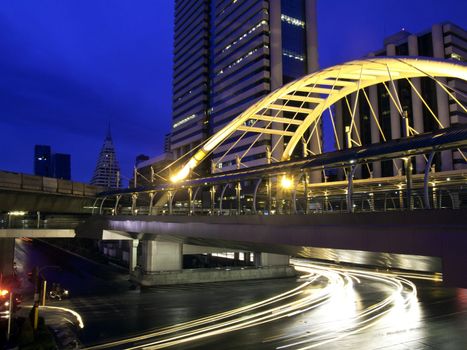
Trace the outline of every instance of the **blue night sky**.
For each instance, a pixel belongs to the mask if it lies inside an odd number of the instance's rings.
[[[173,2],[168,0],[115,0],[111,1],[97,0],[3,0],[0,4],[0,169],[28,173],[33,173],[33,150],[35,144],[49,144],[55,152],[72,154],[72,180],[86,182],[90,181],[109,121],[123,175],[130,176],[136,155],[143,153],[154,157],[162,151],[164,136],[170,129],[173,22]],[[427,29],[434,23],[448,20],[467,28],[467,0],[388,0],[384,1],[368,0],[336,1],[318,0],[318,20],[320,64],[324,67],[362,56],[382,47],[383,38],[403,28],[414,33]]]

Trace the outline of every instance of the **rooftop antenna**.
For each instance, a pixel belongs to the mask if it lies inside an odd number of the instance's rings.
[[[110,122],[109,120],[108,125],[106,139],[110,139],[110,140],[112,139],[111,134],[111,129]]]

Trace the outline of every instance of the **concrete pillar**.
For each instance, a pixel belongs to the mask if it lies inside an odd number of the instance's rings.
[[[255,252],[254,255],[254,262],[256,267],[263,266],[278,266],[289,265],[289,263],[290,257],[286,255],[275,254],[271,253],[263,253]]]
[[[129,243],[129,269],[130,273],[134,270],[136,266],[138,261],[138,257],[137,255],[139,240],[137,239],[133,240],[130,240]]]
[[[392,97],[393,98],[389,97],[390,103],[391,132],[391,135],[386,135],[386,139],[387,138],[391,137],[392,140],[401,138],[401,117],[397,107],[394,102],[393,99],[397,102],[397,96],[396,98],[397,90],[398,86],[397,81],[392,82],[388,80],[387,85]],[[386,51],[388,56],[396,56],[396,48],[394,44],[388,44],[386,47]],[[402,160],[396,159],[393,164],[393,174],[396,175],[398,174],[398,169],[402,169]]]
[[[379,107],[378,100],[377,87],[372,85],[369,89],[369,98],[371,106],[377,119],[379,117]],[[381,142],[381,134],[373,115],[372,115],[370,119],[371,137],[371,143],[377,143]],[[381,161],[373,162],[373,177],[381,177],[382,172],[381,171]]]
[[[343,119],[343,108],[345,108],[343,100],[339,101],[335,104],[335,115],[334,113],[335,120],[334,118],[335,123],[336,131],[339,142],[340,149],[344,149],[345,148],[346,140],[344,132]],[[342,168],[338,168],[337,171],[337,179],[339,180],[343,180],[345,176]],[[336,145],[336,149],[339,149],[337,143]]]
[[[306,50],[307,74],[317,71],[319,69],[318,54],[317,16],[316,0],[305,0],[305,17],[306,27],[305,25],[307,46]],[[321,122],[311,139],[309,144],[310,150],[316,154],[319,154],[322,130],[321,126]],[[310,182],[317,183],[321,182],[321,171],[310,171]],[[313,130],[313,124],[309,131]]]
[[[351,100],[350,104],[352,112],[353,112],[355,104],[356,104],[355,113],[354,120],[354,127],[352,130],[352,140],[356,141],[358,143],[361,138],[361,123],[359,109],[359,104],[358,102],[356,103],[356,95],[355,93],[351,95]],[[355,169],[355,177],[361,179],[362,177],[362,167],[360,166]],[[353,143],[352,147],[356,147],[355,143],[354,145]]]
[[[143,241],[142,262],[142,267],[145,272],[169,271],[182,270],[182,244],[177,242],[155,241]]]
[[[436,85],[437,111],[437,116],[444,128],[450,127],[449,105],[449,101],[448,96],[444,90],[437,83]],[[441,24],[437,24],[432,27],[433,54],[435,58],[445,59],[444,38],[442,26]],[[452,150],[441,151],[441,171],[453,170]],[[437,78],[440,82],[446,84],[446,78]]]
[[[317,23],[317,17],[316,0],[306,0],[305,3],[306,40],[307,44],[307,74],[317,71],[319,69],[318,54],[318,46]]]
[[[271,80],[271,91],[277,89],[283,85],[282,52],[281,7],[281,0],[271,0],[269,8],[270,42],[270,48]],[[275,159],[281,159],[284,150],[283,141],[283,137],[281,140],[279,135],[271,135],[271,150],[274,148],[272,155]],[[282,128],[283,124],[272,123],[272,128]]]
[[[408,116],[413,118],[413,128],[419,133],[424,133],[423,116],[423,103],[419,96],[418,96],[416,92],[412,87],[411,91],[412,111],[412,116]],[[414,35],[410,35],[408,38],[408,42],[409,56],[418,56],[418,37]],[[415,157],[416,171],[417,173],[421,173],[424,171],[425,163],[425,159],[421,154]],[[412,78],[411,81],[416,90],[421,94],[421,82],[420,78]]]
[[[13,265],[14,257],[15,239],[13,238],[0,238],[0,274],[3,276],[8,276],[13,274]]]

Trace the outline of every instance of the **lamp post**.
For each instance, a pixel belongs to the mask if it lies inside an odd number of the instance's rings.
[[[46,305],[45,304],[46,286],[46,281],[41,272],[48,268],[56,268],[60,269],[60,266],[52,265],[42,266],[39,270],[36,266],[34,269],[33,275],[34,279],[34,293],[33,316],[33,330],[37,330],[38,325],[39,313],[39,300],[41,289],[43,294],[42,306]],[[41,284],[41,280],[44,282],[42,288]]]

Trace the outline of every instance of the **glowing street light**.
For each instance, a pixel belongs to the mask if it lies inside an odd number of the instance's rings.
[[[283,189],[291,189],[293,185],[293,179],[288,177],[285,175],[284,175],[281,180],[281,185]]]

